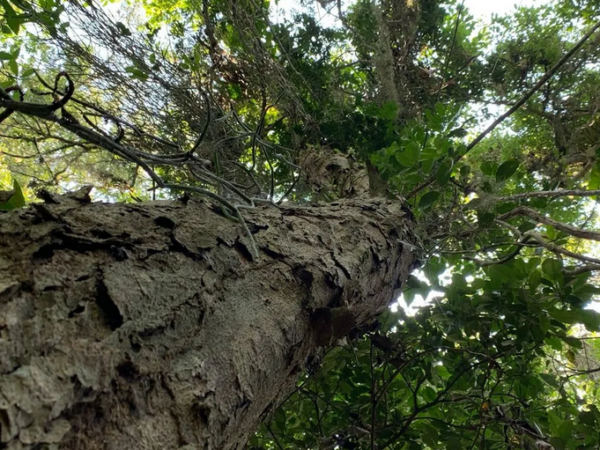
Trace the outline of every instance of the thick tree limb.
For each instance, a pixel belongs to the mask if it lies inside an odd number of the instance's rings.
[[[416,241],[399,202],[384,200],[337,201],[336,205],[260,207],[247,211],[246,221],[257,242],[262,258],[250,264],[250,244],[239,226],[211,210],[205,203],[172,201],[136,205],[90,203],[86,193],[69,197],[45,196],[48,203],[0,215],[0,447],[12,450],[54,446],[69,450],[159,448],[229,450],[241,448],[257,426],[296,385],[296,377],[319,351],[317,342],[333,343],[344,327],[313,319],[314,311],[342,311],[357,324],[368,323],[388,305],[399,282],[406,279],[415,256],[403,242]]]

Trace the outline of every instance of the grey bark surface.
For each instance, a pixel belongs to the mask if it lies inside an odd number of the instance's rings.
[[[370,199],[347,200],[324,205],[264,207],[244,213],[261,255],[253,262],[247,237],[240,224],[227,220],[201,201],[171,201],[136,204],[91,203],[84,197],[47,197],[44,204],[0,215],[0,449],[241,449],[260,423],[295,386],[296,379],[322,346],[330,345],[353,327],[367,323],[384,310],[413,262],[411,224],[397,201]]]

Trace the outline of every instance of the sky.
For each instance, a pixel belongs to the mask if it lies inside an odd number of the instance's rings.
[[[539,5],[550,3],[550,0],[496,0],[492,1],[488,0],[465,0],[464,4],[469,10],[473,16],[487,22],[491,21],[491,15],[494,14],[503,15],[511,12],[515,6],[541,6]]]
[[[511,12],[515,6],[538,6],[544,4],[550,3],[551,0],[464,0],[464,4],[475,18],[483,21],[489,23],[493,14],[503,15]],[[299,0],[276,0],[274,3],[282,16],[287,11],[297,8],[299,4]],[[335,21],[334,17],[328,14],[317,2],[317,8],[316,13],[320,20],[321,25],[326,26],[332,25]],[[277,21],[278,13],[273,13],[271,18]],[[333,2],[326,2],[330,4]]]

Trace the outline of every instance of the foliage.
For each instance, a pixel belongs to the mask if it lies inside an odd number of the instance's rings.
[[[0,204],[0,211],[6,211],[22,207],[26,205],[26,201],[19,183],[15,179],[12,191],[8,191],[8,198]]]
[[[508,443],[517,448],[534,443],[541,436],[550,436],[550,443],[556,448],[595,448],[598,444],[597,425],[599,417],[595,402],[598,386],[591,383],[582,399],[580,390],[587,385],[576,378],[579,371],[567,368],[561,358],[569,358],[582,348],[582,342],[569,332],[568,324],[583,322],[590,331],[600,331],[600,315],[581,308],[598,290],[588,284],[589,273],[566,277],[560,271],[560,261],[553,259],[542,260],[533,257],[526,263],[522,260],[490,267],[479,274],[473,264],[453,269],[452,282],[445,286],[429,286],[416,278],[409,280],[410,289],[404,294],[407,301],[417,293],[425,294],[433,288],[441,295],[434,304],[420,309],[414,317],[407,317],[404,312],[390,313],[373,326],[368,338],[359,339],[348,346],[336,348],[328,355],[317,373],[300,384],[297,391],[265,427],[262,432],[268,442],[275,435],[281,448],[325,448],[368,448],[438,448],[505,448]],[[446,269],[445,258],[431,258],[423,271],[436,280]],[[473,281],[465,282],[464,273],[474,274]],[[257,435],[254,445],[262,441]]]
[[[456,1],[358,0],[348,5],[326,1],[309,3],[291,18],[274,17],[271,1],[209,1],[149,0],[118,3],[0,0],[3,17],[0,41],[2,112],[0,143],[4,164],[25,187],[65,190],[93,182],[101,199],[128,201],[174,196],[182,191],[211,197],[230,218],[243,222],[243,210],[258,203],[335,199],[344,189],[334,186],[317,191],[301,168],[307,149],[337,158],[338,168],[368,170],[371,182],[385,185],[377,194],[400,199],[414,216],[419,237],[420,270],[405,283],[402,302],[430,299],[413,314],[411,308],[391,311],[370,326],[353,330],[349,340],[309,367],[293,394],[264,424],[248,445],[254,448],[476,449],[519,448],[590,449],[599,447],[600,315],[587,306],[599,294],[595,274],[599,269],[596,205],[600,190],[600,85],[598,32],[567,60],[562,58],[598,19],[598,2],[558,1],[550,5],[516,9],[514,14],[481,25]],[[526,103],[491,131],[486,124],[530,93]],[[15,181],[14,194],[0,209],[24,206],[20,185]],[[560,67],[547,83],[537,89],[537,81],[557,63]],[[318,10],[331,18],[331,24],[318,19]],[[67,97],[57,111],[50,108]]]

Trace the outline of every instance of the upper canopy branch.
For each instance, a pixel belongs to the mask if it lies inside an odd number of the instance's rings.
[[[515,201],[533,198],[552,198],[568,196],[579,197],[587,197],[600,196],[600,190],[583,190],[572,189],[568,190],[541,191],[521,193],[512,195],[495,197],[495,200],[500,201]]]
[[[600,232],[579,229],[573,226],[556,221],[545,216],[525,206],[520,206],[507,213],[506,213],[497,218],[502,221],[518,215],[526,216],[536,221],[544,224],[553,226],[554,228],[574,237],[591,240],[600,241]]]
[[[517,111],[557,73],[562,66],[592,37],[600,27],[600,20],[589,29],[583,37],[574,45],[572,49],[568,52],[552,67],[539,79],[537,83],[518,100],[515,104],[499,117],[483,131],[476,136],[467,146],[465,152],[459,154],[454,158],[454,162],[459,161],[496,128],[508,118]],[[406,196],[407,200],[413,197],[436,180],[436,174],[434,173],[424,181],[410,191]]]

